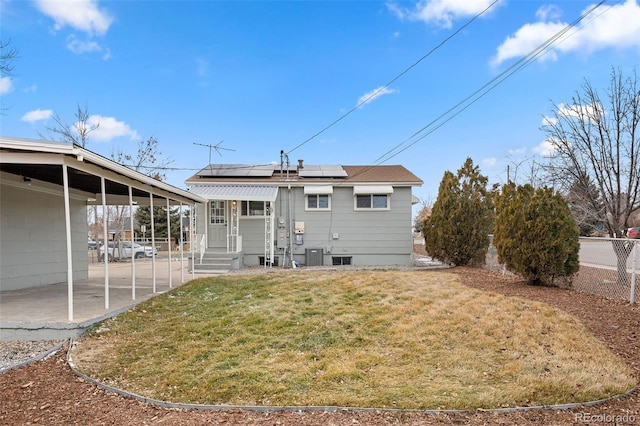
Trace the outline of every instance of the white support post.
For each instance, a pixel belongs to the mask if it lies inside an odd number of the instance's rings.
[[[181,275],[181,284],[184,284],[184,256],[183,249],[184,243],[183,238],[184,234],[183,223],[183,204],[181,200],[180,205],[179,216],[180,220],[180,224],[179,245],[180,265]]]
[[[190,232],[190,236],[189,241],[192,260],[191,267],[191,271],[192,279],[195,279],[195,249],[196,230],[197,217],[196,206],[195,202],[192,206],[192,211],[190,217],[190,227],[189,225]]]
[[[70,208],[69,194],[68,173],[68,169],[66,164],[62,164],[63,178],[65,218],[66,238],[67,266],[68,305],[68,320],[69,322],[73,321],[74,312],[73,311],[73,269],[72,248],[71,231]]]
[[[171,199],[167,198],[167,235],[168,257],[168,264],[169,284],[169,288],[172,288],[172,263],[171,265],[172,258],[171,253],[172,255],[172,246],[171,227],[170,222],[171,218],[170,213],[171,215],[170,208],[170,200]]]
[[[150,205],[151,229],[152,251],[152,291],[155,295],[156,291],[156,267],[155,244],[154,218],[154,216],[153,193],[150,193]]]
[[[211,211],[211,202],[210,200],[205,202],[204,209],[205,209],[204,214],[204,233],[205,249],[207,248],[209,235],[208,237],[209,228],[211,221],[210,217]]]
[[[136,272],[135,265],[136,267],[134,243],[135,245],[134,232],[133,209],[133,204],[132,187],[130,186],[128,187],[129,197],[130,217],[131,247],[131,274],[132,296],[132,300],[136,300]]]
[[[106,203],[106,185],[105,178],[101,176],[101,184],[103,219],[103,237],[104,255],[103,259],[104,265],[104,297],[105,309],[109,309],[109,247],[108,232],[109,218]]]

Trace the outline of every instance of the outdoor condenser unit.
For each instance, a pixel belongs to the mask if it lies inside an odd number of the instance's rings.
[[[305,261],[306,266],[323,266],[323,248],[309,248],[305,250],[306,263]]]

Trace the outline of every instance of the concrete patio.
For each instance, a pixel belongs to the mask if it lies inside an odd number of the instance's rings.
[[[133,297],[131,271],[131,262],[109,263],[109,306],[105,308],[105,290],[104,263],[89,264],[89,278],[85,280],[75,280],[73,286],[73,320],[69,322],[68,297],[67,282],[26,289],[0,292],[0,341],[27,340],[56,340],[79,336],[89,326],[125,311],[139,303],[157,295],[164,293],[191,280],[193,275],[187,270],[187,258],[182,263],[179,258],[171,260],[171,284],[169,278],[169,264],[167,259],[156,258],[156,282],[154,294],[151,259],[136,260],[135,300]],[[196,274],[196,278],[208,276],[204,274]]]

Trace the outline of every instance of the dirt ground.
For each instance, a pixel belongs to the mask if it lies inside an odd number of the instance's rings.
[[[95,425],[317,425],[517,425],[617,424],[640,424],[640,399],[636,393],[621,398],[591,406],[562,410],[539,409],[504,413],[483,411],[432,414],[421,412],[358,412],[352,411],[330,412],[261,412],[237,410],[221,411],[164,409],[106,392],[76,376],[66,364],[66,352],[61,352],[47,359],[0,375],[0,425],[44,424],[49,425],[90,424]],[[529,286],[514,278],[489,270],[466,268],[452,268],[451,272],[458,274],[463,284],[483,290],[540,301],[563,309],[581,320],[589,330],[632,368],[637,379],[640,379],[640,341],[639,337],[640,313],[638,306],[563,289]],[[427,270],[419,273],[433,273]]]

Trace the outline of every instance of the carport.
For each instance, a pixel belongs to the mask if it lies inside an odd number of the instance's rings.
[[[74,282],[89,280],[87,248],[87,222],[86,207],[93,204],[101,207],[104,213],[108,206],[129,206],[130,210],[137,206],[165,207],[169,217],[171,207],[192,208],[197,203],[205,201],[198,196],[147,176],[81,147],[70,144],[27,139],[0,137],[0,295],[5,292],[38,288],[63,282],[67,289],[67,321],[74,322]],[[172,259],[170,250],[166,265],[168,284],[172,287],[174,263],[179,263],[180,279],[184,283],[185,257],[181,251],[179,259]],[[110,262],[106,261],[101,266],[103,270],[104,310],[110,310]],[[136,259],[131,259],[130,266],[131,300],[136,301]],[[152,257],[150,263],[152,292],[157,293],[156,280],[160,260]],[[151,240],[155,246],[154,218],[152,213]],[[107,227],[104,227],[104,242],[109,240]],[[82,208],[85,212],[83,224]],[[132,223],[134,215],[129,215]],[[180,250],[184,247],[180,240]]]

